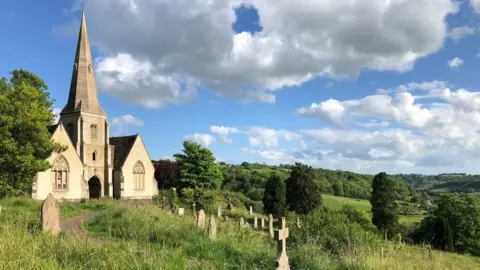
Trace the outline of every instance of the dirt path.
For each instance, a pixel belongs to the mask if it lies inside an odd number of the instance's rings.
[[[102,241],[101,240],[97,238],[90,237],[87,232],[83,227],[83,222],[89,218],[90,218],[96,215],[96,213],[88,213],[90,214],[86,214],[79,216],[63,220],[60,223],[62,231],[71,236],[83,239],[85,239],[89,242],[99,243]]]

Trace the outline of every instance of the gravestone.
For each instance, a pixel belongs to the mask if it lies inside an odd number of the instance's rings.
[[[244,219],[243,217],[240,217],[239,223],[239,227],[242,228],[243,228],[245,224]]]
[[[278,252],[279,254],[277,260],[277,270],[288,270],[290,269],[289,265],[288,258],[286,251],[286,240],[289,236],[289,231],[287,227],[286,226],[286,222],[284,217],[282,217],[281,222],[281,229],[275,231],[275,240],[278,241]]]
[[[272,238],[274,237],[273,222],[273,217],[270,213],[269,218],[269,232]]]
[[[224,216],[224,221],[228,221],[228,216]]]
[[[164,195],[162,198],[162,208],[165,208],[166,206],[166,198]]]
[[[229,198],[229,202],[227,206],[227,209],[231,211],[235,210],[234,209],[234,206],[233,206],[231,198]]]
[[[195,200],[192,204],[192,211],[194,216],[196,217],[196,205]]]
[[[257,216],[255,216],[254,219],[254,229],[257,229],[258,227],[258,223]]]
[[[261,223],[261,228],[264,229],[265,227],[265,220],[262,216]]]
[[[197,227],[203,229],[205,228],[205,213],[203,209],[202,209],[198,212],[197,219]]]
[[[253,214],[253,210],[251,205],[249,209],[249,214],[252,215]]]
[[[221,218],[222,216],[222,211],[221,206],[218,206],[218,213],[217,214],[218,218]]]
[[[296,222],[297,228],[301,228],[301,225],[299,217],[297,217],[297,224]]]
[[[60,207],[58,203],[51,193],[50,193],[45,200],[42,205],[41,210],[41,218],[43,231],[53,235],[57,235],[61,232],[60,223]]]
[[[208,229],[209,238],[215,240],[216,238],[216,232],[217,230],[215,220],[213,215],[211,215]]]
[[[177,214],[181,216],[185,215],[184,214],[184,208],[178,208],[177,210]]]

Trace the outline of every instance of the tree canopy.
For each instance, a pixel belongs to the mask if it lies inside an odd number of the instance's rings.
[[[46,159],[51,156],[53,151],[60,152],[65,150],[65,146],[52,142],[47,126],[53,123],[55,117],[52,111],[53,100],[49,96],[48,89],[43,80],[32,73],[25,70],[13,70],[10,79],[4,78],[0,79],[0,197],[12,194],[19,194],[31,188],[33,179],[37,172],[46,170],[51,166]]]
[[[286,189],[287,193],[286,195],[288,208],[292,211],[301,214],[307,214],[315,210],[322,203],[321,199],[321,195],[319,187],[315,181],[315,172],[312,167],[299,163],[295,163],[295,165],[292,169],[290,176],[286,181]]]
[[[283,180],[276,174],[272,174],[265,186],[263,198],[264,212],[267,214],[272,214],[274,217],[279,218],[285,216],[286,210],[286,186]]]
[[[395,182],[389,178],[385,172],[381,172],[374,177],[372,184],[372,191],[370,201],[372,208],[372,223],[379,229],[383,231],[387,234],[392,235],[397,228],[399,219],[398,214],[398,206],[395,200],[396,199],[395,188]]]
[[[215,157],[209,149],[203,147],[199,144],[191,141],[184,141],[183,146],[184,148],[182,153],[175,154],[174,156],[179,167],[179,171],[178,178],[175,185],[181,189],[184,188],[197,188],[218,189],[221,187],[223,180],[223,176],[218,165],[215,162]]]
[[[165,159],[167,160],[159,160],[158,162],[154,162],[155,170],[154,176],[157,181],[159,189],[167,189],[171,188],[174,184],[174,182],[179,172],[179,169],[176,162],[171,160]]]

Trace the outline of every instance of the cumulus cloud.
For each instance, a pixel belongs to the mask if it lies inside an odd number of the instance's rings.
[[[244,132],[248,135],[249,139],[249,144],[255,147],[262,146],[273,147],[277,147],[280,141],[291,141],[300,139],[301,135],[295,132],[290,131],[286,130],[277,130],[268,128],[260,127],[249,127]]]
[[[111,118],[110,123],[110,124],[114,131],[114,136],[117,136],[125,134],[131,127],[138,127],[143,126],[144,122],[142,120],[138,119],[131,115],[122,115],[124,116],[115,117]]]
[[[58,123],[60,117],[60,113],[62,109],[60,108],[53,108],[52,112],[55,116],[53,123],[54,124]]]
[[[452,40],[456,42],[457,41],[475,33],[474,29],[468,26],[462,26],[460,27],[455,27],[451,29],[450,30],[448,35]]]
[[[457,69],[462,66],[464,62],[463,59],[459,58],[460,57],[456,57],[448,61],[448,65],[450,68],[451,69]]]
[[[474,11],[475,12],[478,14],[480,14],[480,0],[470,0],[470,4]]]
[[[221,138],[222,142],[229,144],[233,143],[233,140],[227,136],[234,133],[238,133],[239,130],[237,128],[221,126],[216,126],[214,125],[210,127],[211,132],[218,135]]]
[[[123,100],[151,108],[161,108],[166,105],[183,103],[191,100],[198,86],[208,89],[223,97],[250,101],[275,102],[275,90],[299,85],[316,77],[323,76],[339,79],[356,77],[362,69],[397,71],[402,72],[411,69],[416,60],[439,50],[448,34],[445,18],[459,9],[453,0],[420,1],[416,0],[326,1],[297,1],[279,0],[272,6],[271,1],[263,0],[190,1],[178,0],[157,1],[153,0],[135,1],[104,0],[91,2],[87,7],[87,16],[90,38],[104,56],[96,60],[98,87]],[[237,20],[234,10],[242,4],[257,9],[262,30],[254,34],[246,32],[234,33],[231,24]],[[72,23],[66,23],[65,28],[69,28]],[[57,26],[58,32],[63,29]]]
[[[215,138],[209,134],[197,133],[194,134],[185,136],[184,135],[184,140],[188,141],[192,141],[200,144],[205,147],[209,147],[215,140]]]

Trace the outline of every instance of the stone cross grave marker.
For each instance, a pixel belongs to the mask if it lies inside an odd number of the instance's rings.
[[[215,216],[211,215],[208,229],[209,238],[215,240],[216,238],[216,233],[217,229],[214,217]]]
[[[205,228],[205,213],[203,209],[202,209],[198,212],[197,219],[197,227],[203,229]]]
[[[273,217],[270,213],[269,218],[269,232],[272,238],[274,237],[273,222]]]
[[[57,235],[61,232],[60,223],[60,207],[58,203],[51,193],[50,193],[44,201],[41,208],[41,218],[43,231],[53,235]]]
[[[222,211],[221,206],[218,206],[218,213],[217,214],[218,218],[221,218],[222,216]]]
[[[253,210],[251,205],[249,209],[249,214],[252,215],[253,214]]]
[[[261,228],[264,229],[265,227],[265,220],[262,216],[261,223]]]
[[[290,269],[289,265],[288,258],[286,251],[286,241],[289,236],[289,231],[287,227],[286,226],[286,222],[284,217],[282,217],[281,222],[281,229],[275,231],[275,240],[278,241],[278,252],[279,254],[277,260],[277,266],[276,270],[288,270]]]
[[[196,205],[195,201],[193,201],[192,206],[193,215],[196,216]]]
[[[242,217],[240,217],[239,223],[239,227],[242,228],[244,227],[245,221],[244,223],[244,218]]]
[[[257,216],[255,216],[254,219],[254,229],[257,229],[258,227],[258,223]]]

